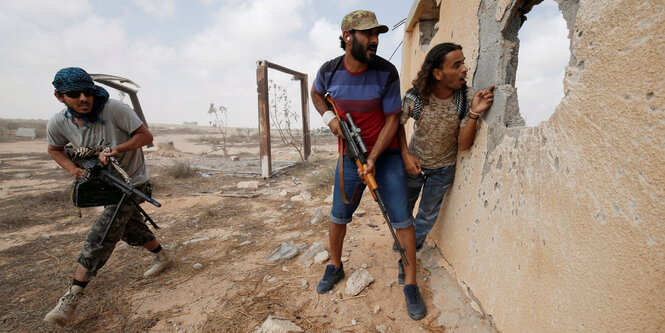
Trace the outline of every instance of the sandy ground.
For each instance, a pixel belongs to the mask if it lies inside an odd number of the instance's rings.
[[[154,231],[163,245],[176,259],[176,266],[154,279],[143,279],[142,274],[151,264],[152,255],[144,250],[119,243],[112,257],[90,284],[74,318],[62,331],[83,332],[256,332],[269,315],[282,317],[307,332],[494,332],[491,321],[468,293],[461,289],[438,249],[430,242],[418,255],[418,282],[428,307],[428,316],[420,321],[412,321],[406,313],[402,288],[396,284],[398,255],[391,251],[392,239],[374,201],[366,192],[355,218],[348,228],[343,257],[347,277],[330,292],[323,295],[316,294],[316,285],[327,263],[313,263],[298,256],[278,262],[267,261],[267,256],[282,244],[290,242],[305,247],[321,241],[327,248],[327,236],[330,184],[316,185],[316,174],[327,175],[336,158],[336,145],[316,146],[311,162],[287,170],[277,177],[265,180],[250,175],[247,170],[258,170],[258,146],[234,148],[230,154],[242,157],[234,162],[195,140],[196,134],[161,133],[155,129],[155,142],[173,141],[177,151],[146,149],[146,158],[155,188],[154,196],[163,206],[141,205],[162,228]],[[0,303],[0,332],[34,332],[58,330],[41,322],[44,315],[52,308],[71,282],[77,256],[88,228],[102,208],[84,208],[80,219],[67,197],[70,176],[49,159],[43,140],[0,143],[0,232],[0,286],[4,294]],[[346,295],[345,285],[352,273],[361,268],[368,270],[375,280],[357,296]],[[168,167],[176,161],[186,161],[197,167],[202,175],[181,179],[167,176]],[[297,155],[287,149],[273,149],[277,160],[297,160]],[[258,181],[259,189],[237,189],[240,181]],[[295,201],[304,191],[312,194],[311,200]]]

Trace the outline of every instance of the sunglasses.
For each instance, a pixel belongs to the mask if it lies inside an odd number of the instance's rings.
[[[94,96],[95,94],[95,90],[90,88],[89,89],[77,90],[68,91],[63,93],[65,95],[69,97],[70,98],[79,98],[81,94],[83,94],[87,97]]]

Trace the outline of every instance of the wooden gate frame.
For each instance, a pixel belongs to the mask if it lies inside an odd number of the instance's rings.
[[[311,151],[311,144],[309,126],[308,99],[308,75],[279,65],[271,63],[266,60],[259,60],[257,63],[257,82],[258,104],[260,147],[260,156],[261,176],[268,179],[272,174],[270,138],[269,101],[268,74],[268,68],[274,69],[284,73],[293,75],[295,79],[300,80],[301,94],[302,124],[304,156],[305,160],[309,158]]]

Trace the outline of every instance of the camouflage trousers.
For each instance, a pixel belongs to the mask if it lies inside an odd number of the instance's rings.
[[[118,241],[122,240],[132,246],[140,246],[155,239],[155,237],[144,221],[143,216],[138,209],[127,197],[120,207],[104,241],[102,245],[100,242],[110,222],[117,205],[113,205],[105,206],[104,210],[91,227],[86,237],[85,243],[81,250],[80,254],[77,261],[87,270],[86,278],[89,280],[96,275],[97,271],[102,268],[110,257]],[[138,190],[150,195],[151,184],[147,182],[137,186]],[[141,198],[132,195],[132,198],[139,203],[143,201]]]

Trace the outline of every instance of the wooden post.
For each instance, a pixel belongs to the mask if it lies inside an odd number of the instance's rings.
[[[304,157],[306,161],[311,153],[311,138],[309,128],[309,123],[308,100],[308,82],[307,75],[300,78],[301,94],[302,121]]]
[[[261,176],[264,178],[269,178],[271,174],[271,164],[270,131],[268,84],[268,67],[266,61],[257,61],[257,82],[258,104],[259,127],[260,139],[260,156]]]

